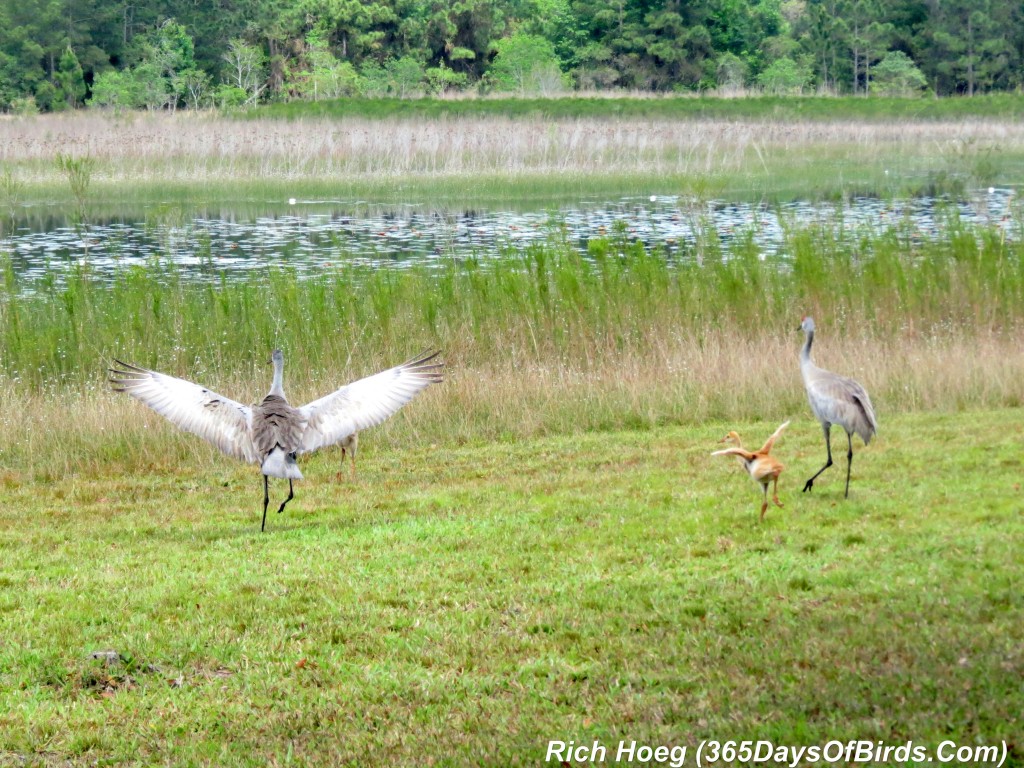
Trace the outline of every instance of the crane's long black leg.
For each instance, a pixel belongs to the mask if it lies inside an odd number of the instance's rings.
[[[803,489],[803,493],[812,489],[814,480],[823,472],[833,464],[831,453],[830,436],[830,429],[831,425],[830,424],[823,427],[826,442],[827,452],[827,461],[823,467],[809,479],[807,480]]]
[[[269,501],[268,482],[268,476],[264,475],[264,500],[263,519],[261,525],[261,532],[264,532],[267,509]]]
[[[282,503],[280,507],[277,511],[280,514],[284,509],[286,505],[294,496],[293,491],[293,483],[292,479],[289,479],[289,494],[285,500]]]
[[[847,433],[848,439],[848,468],[845,493],[844,498],[848,498],[849,487],[852,464],[852,458],[853,454],[852,447],[852,436],[849,432]]]

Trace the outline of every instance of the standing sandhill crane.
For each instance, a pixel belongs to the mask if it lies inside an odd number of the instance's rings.
[[[811,317],[804,316],[800,328],[806,333],[806,340],[800,355],[802,375],[812,411],[822,425],[827,449],[827,460],[824,466],[807,481],[803,489],[804,493],[812,489],[814,480],[833,463],[830,442],[830,429],[834,423],[844,428],[848,438],[848,467],[844,499],[848,497],[853,452],[852,447],[852,433],[858,434],[867,446],[877,430],[877,423],[870,399],[865,389],[853,379],[841,376],[818,367],[811,360],[810,353],[816,325]]]
[[[763,521],[768,505],[768,500],[767,496],[769,483],[773,483],[773,502],[781,509],[784,505],[778,500],[777,487],[778,479],[785,466],[769,455],[774,443],[786,428],[790,422],[788,421],[780,425],[777,429],[766,441],[760,450],[752,452],[745,450],[742,446],[739,436],[735,431],[731,431],[718,442],[722,443],[733,442],[735,447],[725,449],[713,452],[712,455],[736,455],[754,481],[763,487],[763,500],[759,520]]]
[[[296,461],[298,455],[339,443],[356,432],[383,422],[430,384],[441,382],[443,363],[432,363],[439,353],[424,353],[400,365],[341,387],[332,393],[298,408],[288,405],[283,388],[284,355],[280,350],[274,350],[271,358],[274,368],[272,387],[261,403],[251,406],[243,405],[192,382],[115,360],[116,367],[110,369],[112,387],[137,399],[181,428],[208,441],[224,453],[243,461],[259,464],[264,477],[263,532],[269,500],[269,476],[289,480],[289,494],[278,510],[279,514],[293,497],[293,480],[303,478]]]

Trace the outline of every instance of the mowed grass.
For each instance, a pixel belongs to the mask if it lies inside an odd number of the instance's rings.
[[[549,739],[694,745],[703,738],[764,738],[783,744],[822,744],[830,739],[1010,744],[1008,765],[1023,764],[1024,580],[1023,412],[1019,409],[888,415],[882,407],[880,436],[867,449],[857,443],[850,500],[843,500],[844,458],[803,495],[802,482],[824,462],[821,434],[808,412],[797,413],[774,452],[787,465],[780,491],[784,504],[758,525],[759,491],[732,458],[709,456],[727,428],[756,445],[782,421],[722,422],[519,440],[393,447],[380,432],[365,432],[357,482],[335,480],[341,457],[334,452],[310,457],[293,503],[260,534],[261,483],[257,471],[221,457],[154,461],[140,471],[72,473],[45,484],[11,472],[0,477],[0,765],[108,764],[539,765]],[[119,654],[117,663],[90,657],[101,650]],[[284,497],[280,481],[272,488],[272,505]]]

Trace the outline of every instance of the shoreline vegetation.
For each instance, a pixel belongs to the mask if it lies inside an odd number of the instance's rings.
[[[991,185],[1015,184],[1024,172],[1024,122],[1018,118],[1024,98],[991,96],[992,114],[964,115],[954,99],[934,117],[914,117],[879,99],[812,99],[818,106],[802,111],[791,106],[804,100],[623,99],[585,100],[587,114],[572,110],[573,98],[531,103],[517,113],[514,101],[377,101],[351,107],[337,101],[337,117],[318,115],[329,106],[287,105],[257,109],[235,118],[212,113],[44,115],[0,120],[0,211],[27,205],[87,205],[93,214],[139,206],[176,205],[188,210],[205,205],[258,200],[284,207],[290,197],[318,200],[370,200],[381,204],[429,201],[439,208],[494,206],[520,199],[557,202],[597,194],[677,194],[703,199],[762,201],[840,199],[854,195],[900,197],[934,194],[960,195]],[[68,167],[55,162],[58,155],[86,165],[87,176],[83,199],[78,200],[69,182]],[[490,105],[478,115],[459,112],[463,103]],[[685,105],[716,103],[702,113]],[[649,112],[651,105],[667,105],[661,114]]]
[[[541,118],[549,120],[593,118],[605,119],[640,118],[651,120],[771,120],[788,122],[807,121],[857,121],[1019,119],[1024,113],[1024,95],[1016,93],[994,93],[967,98],[955,96],[920,98],[906,98],[875,96],[810,96],[664,94],[649,92],[591,92],[537,97],[479,96],[452,94],[448,96],[398,99],[354,97],[313,101],[298,101],[266,104],[258,108],[225,113],[242,119],[267,117],[288,119],[357,117],[376,119],[403,118],[413,119],[432,118],[457,119],[475,117]]]
[[[266,351],[285,346],[293,363],[289,391],[298,402],[432,346],[443,349],[452,371],[443,393],[427,393],[415,412],[376,430],[404,446],[415,445],[425,433],[442,442],[518,439],[568,432],[651,427],[726,418],[755,419],[766,412],[799,413],[806,409],[796,359],[802,336],[795,331],[804,312],[819,319],[818,363],[858,378],[879,404],[881,419],[894,412],[1020,407],[1024,402],[1024,246],[1017,221],[1011,238],[999,226],[966,225],[953,217],[937,238],[922,238],[909,224],[847,232],[825,223],[789,227],[778,254],[763,254],[749,232],[725,247],[712,232],[672,257],[630,238],[625,231],[591,241],[586,255],[556,235],[547,242],[482,262],[465,253],[435,265],[391,271],[344,261],[311,278],[282,267],[251,276],[196,283],[171,263],[127,268],[111,280],[92,277],[87,262],[62,283],[48,279],[23,286],[8,260],[0,290],[0,385],[9,434],[18,436],[0,449],[5,466],[39,476],[73,472],[81,455],[96,468],[112,458],[135,467],[149,451],[202,451],[191,438],[158,428],[160,447],[144,447],[144,433],[160,423],[107,391],[103,372],[112,357],[195,380],[239,399],[257,397]],[[57,445],[38,438],[58,428],[66,437]],[[64,414],[71,409],[82,415],[68,426]]]

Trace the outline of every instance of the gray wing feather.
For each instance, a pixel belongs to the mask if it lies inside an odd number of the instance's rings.
[[[870,398],[862,386],[855,380],[824,371],[825,375],[820,376],[807,383],[807,392],[812,409],[821,421],[839,425],[851,432],[858,434],[867,445],[878,428]]]
[[[261,457],[270,453],[275,446],[281,446],[288,454],[301,449],[303,433],[306,427],[306,420],[299,409],[292,408],[282,396],[268,395],[263,402],[253,408],[252,429],[252,439],[257,451]]]
[[[306,453],[338,443],[354,433],[379,424],[391,416],[429,385],[442,381],[443,363],[432,363],[438,352],[418,356],[403,364],[344,386],[332,393],[299,408],[306,421],[300,452]]]
[[[182,429],[204,439],[229,456],[248,462],[258,462],[250,431],[252,413],[249,407],[192,382],[115,360],[116,367],[110,368],[112,386],[115,391],[124,392],[143,403]]]

